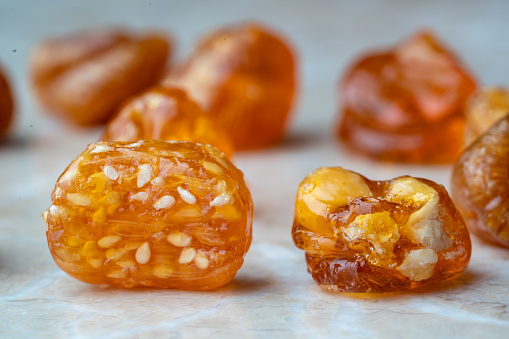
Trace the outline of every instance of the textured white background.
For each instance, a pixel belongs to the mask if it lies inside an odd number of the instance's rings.
[[[47,0],[42,1],[0,0],[0,62],[9,75],[17,101],[16,119],[9,141],[0,146],[0,338],[75,337],[230,337],[234,338],[299,337],[397,338],[506,337],[509,330],[509,250],[491,247],[474,239],[472,263],[460,279],[426,292],[369,296],[327,293],[318,288],[306,271],[303,252],[293,246],[290,234],[296,188],[305,174],[321,166],[342,166],[359,172],[373,179],[386,179],[405,174],[430,178],[448,187],[450,166],[408,166],[374,162],[349,152],[334,139],[332,129],[337,119],[338,98],[336,92],[338,78],[357,55],[365,50],[392,44],[421,28],[431,28],[458,53],[483,84],[509,84],[509,1],[149,1],[94,0],[84,1]],[[236,163],[250,183],[255,204],[254,239],[244,265],[232,283],[216,291],[200,293],[150,289],[124,290],[88,285],[74,280],[58,269],[48,251],[40,213],[50,205],[50,194],[57,178],[69,162],[100,135],[101,129],[76,130],[43,114],[34,101],[28,80],[28,59],[33,46],[45,37],[64,34],[84,28],[118,25],[135,29],[160,28],[171,32],[177,42],[177,58],[185,57],[199,37],[219,26],[243,20],[258,20],[277,28],[292,41],[299,57],[300,95],[285,143],[271,149],[236,154]]]

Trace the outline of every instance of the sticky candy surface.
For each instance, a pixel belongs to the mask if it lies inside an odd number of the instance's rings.
[[[471,252],[470,237],[463,220],[443,187],[428,180],[405,176],[386,181],[371,181],[356,173],[337,167],[318,169],[307,176],[299,186],[296,202],[294,223],[292,233],[295,244],[306,252],[308,270],[317,284],[330,291],[363,292],[384,292],[405,290],[435,283],[459,276],[467,267]]]
[[[107,124],[106,131],[102,139],[106,141],[135,141],[143,139],[180,140],[209,144],[218,148],[230,157],[233,153],[233,145],[226,132],[210,115],[206,113],[180,89],[171,89],[155,86],[128,101],[120,110],[116,116]]]
[[[136,36],[120,31],[97,31],[77,34],[45,41],[39,45],[33,53],[31,65],[33,86],[40,100],[50,113],[56,114],[78,125],[94,125],[106,122],[120,103],[128,97],[137,93],[154,83],[162,76],[169,52],[169,43],[166,38],[158,34],[148,34],[144,36]]]
[[[13,111],[13,101],[10,89],[6,79],[1,69],[0,70],[0,140],[5,136],[10,125],[12,119]]]
[[[373,157],[391,161],[410,162],[453,162],[461,151],[464,122],[464,107],[466,101],[475,88],[474,80],[457,58],[430,33],[424,32],[414,36],[389,51],[369,54],[357,61],[344,77],[341,88],[342,119],[338,127],[338,134],[345,143],[352,148]]]
[[[252,199],[243,179],[243,174],[231,164],[226,156],[212,146],[172,141],[140,141],[136,143],[98,143],[89,145],[86,151],[70,164],[57,182],[52,195],[53,205],[42,214],[46,222],[49,248],[57,265],[69,275],[84,282],[95,284],[107,284],[120,287],[149,286],[190,290],[204,290],[217,288],[229,282],[240,268],[252,238]]]
[[[465,134],[464,138],[466,146],[470,145],[476,139],[490,128],[493,124],[499,120],[505,115],[509,113],[509,88],[497,87],[488,87],[472,96],[468,102],[466,110],[466,119]]]
[[[246,24],[228,28],[214,33],[203,40],[187,61],[163,82],[165,86],[182,88],[222,125],[227,129],[234,143],[235,149],[248,149],[265,147],[277,143],[283,136],[286,123],[292,104],[296,85],[294,56],[284,40],[260,25]]]
[[[496,123],[467,148],[453,166],[453,170],[451,186],[451,195],[456,205],[463,216],[467,225],[472,232],[484,239],[509,248],[509,118],[508,114]]]

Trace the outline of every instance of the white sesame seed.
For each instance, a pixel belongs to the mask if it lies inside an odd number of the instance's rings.
[[[49,212],[52,216],[56,216],[59,215],[60,211],[60,208],[58,206],[53,205],[49,207]]]
[[[224,160],[220,157],[215,155],[212,155],[210,156],[214,159],[225,168],[228,169],[229,169],[229,167],[225,160]],[[224,157],[224,154],[223,155]]]
[[[196,256],[195,261],[196,266],[201,269],[205,269],[208,268],[209,264],[209,259],[204,254],[200,253],[199,252]]]
[[[149,243],[145,241],[137,250],[135,256],[136,261],[140,264],[146,264],[149,260],[151,256],[151,252],[150,250]]]
[[[146,192],[139,192],[135,194],[133,194],[130,198],[131,200],[144,201],[149,197],[149,194]]]
[[[195,196],[190,192],[180,187],[177,188],[179,194],[183,201],[189,204],[195,204],[196,202],[197,201]]]
[[[189,245],[191,243],[192,237],[185,233],[179,232],[175,232],[168,235],[167,240],[173,245],[177,247],[185,247]]]
[[[119,176],[118,172],[111,166],[108,165],[104,167],[103,171],[104,173],[109,179],[113,180],[117,180]]]
[[[131,267],[136,265],[137,264],[133,261],[131,260],[120,260],[116,262],[117,265],[123,268],[127,267]]]
[[[129,147],[137,148],[143,144],[143,141],[141,140],[139,141],[137,141],[137,142],[125,145],[124,146],[124,147],[128,147],[131,148]]]
[[[164,209],[169,208],[173,206],[175,202],[175,198],[173,196],[169,195],[165,195],[156,201],[153,205],[154,208],[159,209]]]
[[[113,278],[117,278],[122,279],[127,278],[128,274],[128,272],[123,269],[122,269],[111,272],[107,275],[108,277]]]
[[[137,187],[141,188],[142,187],[152,179],[153,172],[152,168],[150,164],[144,164],[139,166],[139,172],[137,180]]]
[[[153,273],[155,277],[162,279],[166,279],[172,276],[174,269],[168,266],[160,265],[153,267]]]
[[[117,235],[112,235],[114,236],[106,236],[100,239],[97,243],[99,247],[104,248],[108,248],[112,246],[121,240],[121,236]]]
[[[209,204],[209,206],[221,206],[225,205],[229,203],[231,198],[232,198],[230,194],[225,192],[222,193],[222,194],[214,198]]]
[[[191,262],[195,259],[196,255],[196,251],[194,248],[190,247],[183,249],[179,258],[179,263],[182,264],[187,264]]]
[[[95,144],[95,145],[94,149],[89,152],[92,153],[100,153],[104,152],[113,151],[114,149],[114,148],[105,144]]]
[[[69,193],[68,192],[67,197],[73,204],[81,206],[87,206],[91,204],[92,202],[91,198],[82,194],[78,193]]]
[[[220,175],[223,172],[220,166],[214,163],[208,161],[204,161],[203,163],[203,167],[209,172],[216,175]]]
[[[160,177],[155,177],[157,178],[154,178],[151,182],[152,185],[159,186],[163,186],[165,182],[165,180],[164,179]]]

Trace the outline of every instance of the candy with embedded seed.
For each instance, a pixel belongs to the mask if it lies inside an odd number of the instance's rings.
[[[5,77],[1,69],[0,70],[0,140],[5,137],[6,134],[11,122],[13,113],[13,101],[9,86]]]
[[[462,217],[452,203],[444,187],[428,180],[405,176],[386,181],[371,181],[359,174],[338,167],[334,168],[321,168],[308,175],[300,185],[297,194],[295,216],[292,235],[296,246],[305,250],[309,273],[321,287],[331,291],[366,292],[382,292],[406,290],[454,278],[460,275],[467,267],[471,252],[470,238]]]
[[[50,250],[57,265],[69,275],[84,282],[122,287],[147,286],[193,290],[204,290],[217,288],[229,282],[243,263],[243,258],[250,246],[253,209],[251,195],[244,182],[242,173],[215,146],[173,141],[141,141],[134,143],[120,142],[91,144],[84,153],[71,163],[59,179],[52,194],[53,205],[42,214],[47,224],[47,237]]]

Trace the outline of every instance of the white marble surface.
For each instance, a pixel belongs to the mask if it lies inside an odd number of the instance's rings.
[[[384,295],[333,294],[319,290],[306,271],[303,252],[294,247],[290,236],[296,187],[305,174],[320,166],[338,165],[360,172],[373,179],[385,179],[404,174],[426,177],[448,186],[450,166],[411,166],[377,163],[347,152],[332,136],[331,126],[336,119],[337,98],[334,92],[338,77],[355,55],[369,47],[391,44],[421,27],[432,28],[459,53],[484,84],[509,84],[509,19],[509,1],[320,1],[130,1],[36,1],[0,0],[0,61],[9,74],[19,106],[10,141],[0,145],[0,338],[136,337],[189,337],[264,338],[297,337],[394,338],[507,337],[509,330],[509,250],[492,247],[475,239],[471,264],[461,278],[429,291]],[[217,26],[247,19],[261,20],[279,29],[291,38],[300,54],[301,95],[287,139],[282,145],[268,150],[238,154],[235,161],[250,183],[255,204],[254,239],[244,265],[232,283],[213,292],[189,292],[147,289],[123,290],[84,284],[69,277],[54,265],[46,244],[45,226],[39,214],[50,204],[50,193],[58,176],[72,159],[99,136],[100,130],[75,130],[42,114],[34,101],[28,81],[27,61],[33,45],[44,37],[93,26],[113,24],[136,28],[159,27],[171,31],[178,42],[179,56],[184,56],[199,36]]]

